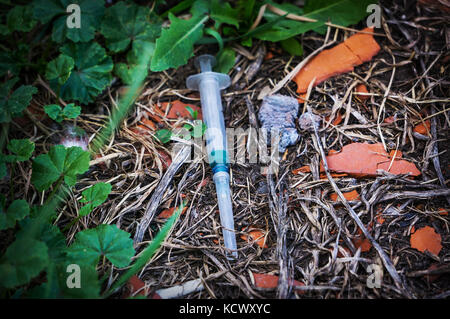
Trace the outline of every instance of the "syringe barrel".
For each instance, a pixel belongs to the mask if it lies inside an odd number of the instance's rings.
[[[214,72],[202,72],[200,81],[199,82],[199,88],[201,100],[203,119],[206,125],[206,131],[205,133],[208,158],[214,172],[217,164],[223,164],[218,166],[220,167],[228,166],[229,161],[227,155],[227,140],[220,92],[219,83]]]
[[[229,185],[230,181],[229,172],[220,171],[213,174],[213,179],[215,183],[220,214],[220,218],[223,229],[224,244],[227,249],[233,250],[228,254],[235,258],[238,256],[237,251],[237,247],[235,234],[234,227],[234,222],[230,190],[230,186]]]

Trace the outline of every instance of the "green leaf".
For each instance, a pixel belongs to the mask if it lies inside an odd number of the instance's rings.
[[[269,22],[275,22],[270,28],[254,32],[253,35],[255,38],[266,41],[277,42],[281,41],[317,28],[324,25],[324,21],[312,22],[302,22],[291,20],[286,19],[266,10],[264,16]]]
[[[33,278],[37,276],[48,265],[48,250],[46,244],[40,241],[30,238],[23,237],[16,240],[10,245],[0,260],[0,286],[7,288],[11,288],[28,283]]]
[[[65,106],[63,110],[63,116],[67,119],[74,119],[79,116],[81,112],[81,108],[80,106],[76,106],[74,103],[70,103]]]
[[[168,235],[170,231],[177,221],[186,204],[184,200],[175,212],[167,221],[155,237],[139,256],[133,264],[112,286],[105,296],[106,297],[108,296],[118,288],[126,282],[134,275],[144,267],[156,252],[162,243]]]
[[[151,71],[162,71],[171,68],[176,68],[187,63],[188,59],[193,56],[193,47],[196,41],[197,41],[202,37],[204,25],[204,23],[209,17],[193,17],[188,20],[177,19],[173,14],[169,13],[169,17],[171,24],[168,29],[163,29],[161,36],[156,41],[156,49],[151,64]]]
[[[65,183],[69,186],[75,186],[77,175],[85,172],[88,170],[90,157],[89,152],[83,150],[79,147],[75,146],[67,148],[61,145],[57,145],[52,147],[48,153],[39,155],[33,160],[31,181],[39,192],[47,189],[56,181],[60,178],[64,178]]]
[[[15,226],[17,221],[21,220],[27,216],[30,212],[30,208],[28,204],[25,200],[14,200],[8,208],[6,212],[7,213],[3,212],[3,208],[0,207],[0,230],[11,228]]]
[[[190,14],[191,12],[192,16],[201,16],[209,14],[211,8],[211,4],[209,0],[196,0],[192,5],[190,9]]]
[[[133,245],[133,241],[130,237],[129,233],[120,229],[115,225],[110,225],[102,224],[93,229],[90,229],[79,232],[76,236],[75,242],[69,247],[68,256],[82,263],[96,265],[98,262],[100,257],[104,256],[114,265],[120,268],[128,266],[135,252]]]
[[[141,55],[143,51],[142,48],[142,42],[134,41],[132,48],[127,54],[127,60],[128,64],[123,63],[119,63],[115,64],[114,68],[115,74],[117,74],[125,84],[130,85],[132,84],[135,78],[136,73],[140,67],[139,62],[139,55]],[[150,60],[153,54],[155,47],[155,43],[147,43],[149,55]],[[148,73],[147,67],[144,71],[146,76]]]
[[[217,72],[223,73],[227,74],[233,67],[235,63],[236,56],[234,50],[230,48],[226,48],[220,52],[217,58],[217,63],[214,69]]]
[[[7,172],[7,168],[5,162],[5,161],[0,153],[0,179],[2,179],[6,176]]]
[[[290,54],[294,56],[302,56],[303,54],[303,48],[301,44],[293,37],[294,38],[289,38],[281,41],[280,43],[283,49]]]
[[[44,106],[44,110],[47,115],[52,119],[58,122],[58,123],[62,122],[64,118],[63,119],[62,113],[62,109],[59,105],[55,104],[50,104],[52,105],[48,105]]]
[[[94,266],[90,265],[79,264],[76,260],[67,260],[57,264],[52,264],[52,270],[50,274],[47,271],[47,282],[44,283],[30,290],[26,296],[27,298],[50,299],[66,299],[70,298],[81,299],[92,299],[99,298],[101,287],[97,272]],[[70,275],[74,273],[74,269],[68,266],[72,265],[79,266],[81,276],[80,277],[80,287],[69,288],[67,284]]]
[[[304,11],[304,16],[324,22],[330,22],[337,25],[346,26],[358,23],[362,19],[369,14],[366,10],[368,5],[369,5],[375,2],[372,0],[309,0],[305,2]],[[316,32],[325,33],[327,28],[323,26],[319,28],[314,28]]]
[[[197,119],[198,115],[198,111],[197,110],[195,111],[189,106],[185,106],[186,109],[194,120]]]
[[[21,68],[14,56],[13,54],[6,52],[0,52],[0,76],[4,76],[5,75],[9,72],[14,75],[18,75],[20,71]]]
[[[71,103],[66,105],[63,110],[59,105],[53,104],[45,106],[44,105],[44,110],[49,117],[59,123],[66,119],[73,119],[77,117],[80,113],[81,111],[81,106],[77,106],[73,103]]]
[[[107,198],[110,193],[112,188],[111,184],[102,182],[98,183],[82,192],[82,199],[79,201],[82,203],[88,203],[82,207],[80,211],[80,216],[85,216],[89,214],[94,208],[102,204]]]
[[[194,121],[194,125],[191,134],[193,138],[199,138],[203,136],[206,130],[206,124],[202,121],[196,120],[198,121]]]
[[[47,65],[45,76],[48,80],[52,80],[56,79],[59,84],[61,85],[65,83],[71,74],[75,63],[72,57],[62,54],[55,59],[49,62]]]
[[[29,32],[35,26],[37,21],[33,19],[33,9],[31,5],[23,6],[19,5],[14,7],[8,12],[7,17],[7,26],[10,32],[14,31],[18,31]]]
[[[61,47],[60,51],[64,54],[73,58],[75,64],[74,68],[66,82],[61,86],[60,91],[61,97],[66,100],[76,100],[83,104],[91,103],[96,96],[100,94],[109,84],[111,80],[111,72],[113,68],[112,58],[108,56],[103,48],[95,41],[90,43],[69,43]],[[50,82],[51,87],[57,91],[59,86],[57,80],[55,79]]]
[[[119,52],[125,50],[129,46],[132,41],[137,41],[154,42],[161,32],[161,25],[157,22],[155,16],[153,23],[150,20],[150,12],[149,8],[140,6],[135,4],[127,4],[124,2],[118,2],[118,3],[108,8],[102,23],[100,31],[106,39],[106,44],[109,49],[114,52]]]
[[[100,25],[105,9],[103,0],[94,1],[90,0],[35,0],[34,5],[34,17],[43,23],[47,23],[54,19],[53,26],[52,39],[56,42],[61,43],[67,38],[75,42],[86,42],[93,39],[96,31]],[[67,12],[67,7],[72,4],[78,5],[80,9],[80,28],[74,27],[68,27],[68,22],[73,22],[72,18],[76,15],[76,11],[71,12]]]
[[[237,9],[233,9],[228,2],[224,2],[219,0],[213,0],[211,7],[211,17],[216,23],[216,27],[219,27],[223,23],[233,25],[237,28],[239,28],[239,22],[238,18],[239,16],[239,12]]]
[[[14,85],[17,81],[17,78],[13,78],[5,83],[0,89],[0,123],[6,123],[11,121],[13,117],[19,116],[24,109],[28,106],[31,100],[33,94],[37,92],[36,88],[30,85],[23,85],[16,89],[13,93],[9,95],[9,93]]]
[[[8,143],[7,148],[14,155],[7,155],[6,157],[6,161],[9,162],[13,162],[20,161],[20,162],[28,160],[31,156],[34,150],[35,146],[34,142],[32,142],[28,139],[13,139]]]
[[[155,133],[155,137],[162,143],[164,144],[169,142],[171,138],[173,132],[167,129],[160,129]]]

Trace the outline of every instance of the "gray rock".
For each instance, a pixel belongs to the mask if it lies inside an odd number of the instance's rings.
[[[295,124],[298,114],[299,105],[297,99],[291,97],[275,94],[277,95],[266,96],[264,99],[259,111],[258,117],[261,123],[263,128],[267,130],[268,144],[270,144],[270,130],[279,130],[281,134],[279,145],[279,152],[284,152],[288,146],[296,144],[299,138],[299,136]]]

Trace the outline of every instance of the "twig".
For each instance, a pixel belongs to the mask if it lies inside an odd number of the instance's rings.
[[[135,245],[141,242],[143,238],[145,233],[154,217],[157,209],[164,194],[166,189],[176,173],[181,166],[187,159],[190,153],[191,149],[190,144],[185,144],[176,155],[173,159],[171,164],[164,175],[154,192],[149,202],[149,204],[138,226],[134,237],[134,241]]]

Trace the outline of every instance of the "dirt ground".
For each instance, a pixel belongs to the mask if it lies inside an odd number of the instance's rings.
[[[381,143],[380,129],[388,150],[401,150],[403,158],[415,164],[422,174],[416,178],[386,173],[376,177],[357,178],[349,176],[333,177],[341,192],[357,191],[361,199],[348,202],[385,254],[385,258],[363,237],[348,208],[329,198],[334,191],[329,179],[319,173],[320,153],[313,133],[299,130],[302,139],[282,155],[278,175],[262,174],[261,164],[231,164],[231,187],[239,254],[238,260],[229,261],[225,255],[215,190],[210,167],[206,162],[182,164],[165,191],[156,215],[165,209],[178,206],[181,200],[187,200],[188,207],[159,251],[139,275],[151,292],[202,277],[205,290],[188,295],[184,298],[405,298],[445,298],[450,296],[449,216],[440,209],[449,210],[449,197],[437,196],[438,190],[446,189],[450,172],[448,148],[449,133],[448,90],[449,30],[448,15],[430,8],[417,6],[414,1],[383,1],[383,20],[376,39],[382,50],[372,61],[356,67],[354,71],[330,79],[314,88],[307,105],[323,118],[331,115],[333,104],[343,102],[338,111],[343,115],[343,121],[336,125],[321,124],[318,134],[325,153],[341,150],[343,146],[353,142]],[[68,238],[72,239],[76,232],[103,223],[114,223],[133,235],[147,208],[153,191],[165,173],[170,144],[159,144],[149,135],[135,133],[131,129],[159,104],[176,100],[200,106],[198,96],[185,88],[186,76],[197,73],[192,60],[179,70],[150,74],[132,113],[101,156],[115,154],[107,161],[93,166],[81,179],[71,196],[76,199],[86,187],[100,181],[111,182],[113,191],[106,202],[70,228]],[[302,59],[292,57],[274,45],[255,41],[252,48],[236,47],[238,60],[230,74],[233,84],[222,94],[227,127],[248,129],[251,125],[249,118],[257,113],[262,101],[257,98],[265,86],[272,87],[287,75]],[[106,90],[91,114],[83,113],[78,122],[91,138],[99,129],[122,89],[118,83]],[[436,255],[411,248],[410,235],[424,226],[432,226],[441,237],[442,250]],[[305,57],[328,41],[340,42],[353,33],[332,28],[328,37],[310,31],[301,37]],[[388,258],[399,276],[394,278],[384,266],[380,288],[370,288],[368,265],[382,265]],[[278,288],[257,288],[252,274],[274,274],[282,280]],[[76,200],[69,200],[59,215],[57,223],[63,227],[77,216]],[[372,95],[364,103],[347,92],[357,81],[365,84]],[[248,233],[250,227],[262,229],[267,249],[240,237]],[[155,217],[139,248],[143,248],[164,224],[166,219]],[[412,130],[422,119],[431,121],[429,134],[419,136]],[[277,93],[297,97],[296,84],[291,80]],[[45,135],[36,146],[45,149],[58,137]],[[195,54],[214,53],[215,46],[200,46]],[[35,100],[36,105],[46,105],[47,95],[41,93]],[[311,172],[293,174],[293,170],[310,164]],[[287,277],[303,283],[297,290],[289,286]],[[30,189],[25,197],[36,202],[40,197]],[[103,271],[113,279],[120,272],[104,267]],[[31,134],[41,134],[32,123],[25,128]],[[174,125],[174,121],[163,121],[159,126],[166,128]],[[11,129],[19,136],[23,135],[17,125]],[[392,117],[397,121],[385,124],[384,119]],[[361,22],[355,29],[365,28],[365,22]],[[269,51],[274,57],[265,60]]]

